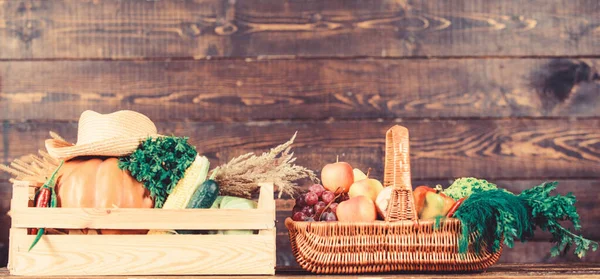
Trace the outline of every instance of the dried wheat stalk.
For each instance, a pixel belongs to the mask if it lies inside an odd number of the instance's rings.
[[[9,166],[0,164],[0,171],[4,171],[14,176],[8,181],[13,182],[17,180],[27,181],[39,184],[45,183],[54,170],[58,167],[59,162],[47,153],[41,150],[38,150],[39,155],[31,154],[23,159],[15,159]]]
[[[294,182],[300,179],[307,178],[316,183],[318,179],[312,170],[293,164],[296,160],[293,153],[290,153],[291,147],[297,133],[292,137],[288,142],[271,149],[268,153],[266,152],[259,156],[250,153],[239,156],[212,171],[217,171],[215,179],[219,183],[221,190],[221,195],[226,195],[250,198],[254,192],[258,189],[257,183],[266,181],[273,182],[278,188],[280,198],[283,193],[293,196],[297,190],[298,185]]]

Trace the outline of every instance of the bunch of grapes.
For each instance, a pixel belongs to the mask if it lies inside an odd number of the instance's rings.
[[[339,203],[348,199],[349,198],[346,192],[336,197],[336,193],[326,190],[321,184],[315,184],[310,186],[308,192],[299,196],[296,200],[295,207],[294,205],[292,219],[295,221],[337,221],[336,210]],[[316,220],[317,217],[321,220]]]

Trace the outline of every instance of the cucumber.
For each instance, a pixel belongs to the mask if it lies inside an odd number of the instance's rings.
[[[211,207],[217,198],[219,193],[219,187],[217,182],[212,179],[208,179],[199,186],[194,192],[186,208],[211,208]],[[177,230],[177,234],[205,234],[206,232],[199,230]]]
[[[202,183],[201,186],[196,189],[189,202],[186,208],[210,208],[213,204],[217,198],[219,191],[219,187],[216,181],[209,179]]]

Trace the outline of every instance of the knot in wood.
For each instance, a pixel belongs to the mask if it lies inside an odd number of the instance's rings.
[[[189,37],[197,37],[201,35],[202,34],[202,30],[200,25],[196,23],[193,23],[187,22],[182,24],[181,29],[183,33],[184,34]]]
[[[220,26],[217,26],[215,29],[215,33],[219,35],[226,36],[230,35],[236,32],[237,32],[238,28],[237,26],[230,22],[226,22],[226,23]]]
[[[7,22],[8,29],[10,30],[12,34],[16,36],[23,42],[28,44],[34,39],[40,37],[42,32],[41,29],[42,23],[38,20],[20,20],[18,21],[11,21]]]

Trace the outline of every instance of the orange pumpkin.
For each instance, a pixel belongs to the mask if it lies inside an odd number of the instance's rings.
[[[59,172],[59,176],[57,180],[56,188],[59,207],[72,208],[153,208],[154,204],[149,192],[143,185],[130,175],[128,171],[121,170],[118,166],[118,158],[75,158],[64,163]],[[138,234],[147,232],[148,231],[130,230],[110,230],[104,229],[99,231],[102,234]]]

